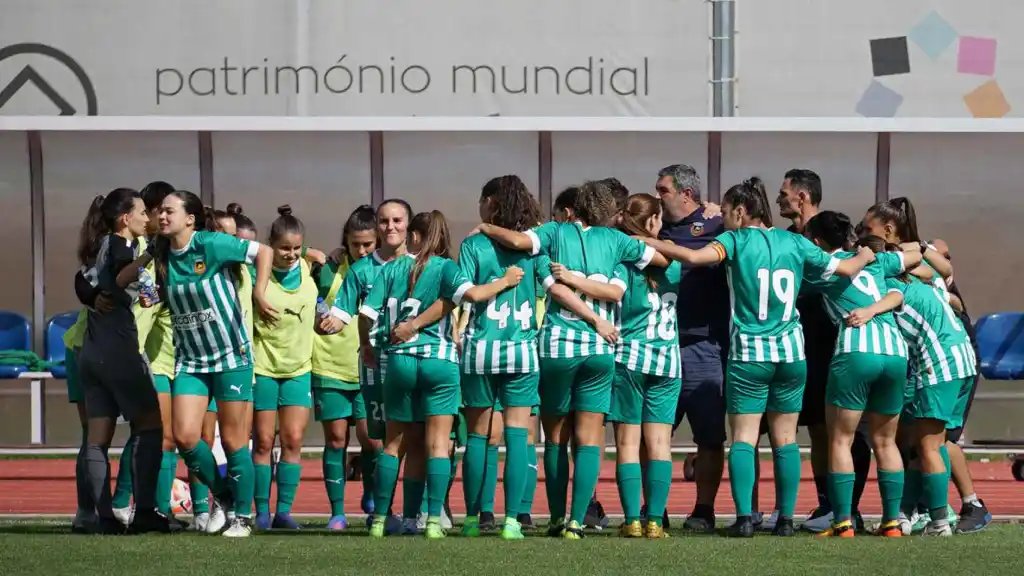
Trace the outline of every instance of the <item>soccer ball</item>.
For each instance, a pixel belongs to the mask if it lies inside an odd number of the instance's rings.
[[[170,502],[170,510],[173,515],[188,514],[192,514],[192,500],[188,483],[176,478],[173,483],[171,491]]]

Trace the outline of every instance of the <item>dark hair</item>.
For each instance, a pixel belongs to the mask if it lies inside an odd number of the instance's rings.
[[[236,227],[236,231],[247,230],[252,231],[255,236],[257,233],[257,229],[253,221],[244,214],[242,205],[238,203],[233,202],[228,204],[225,210],[226,215],[231,216],[235,221]]]
[[[654,215],[661,213],[662,207],[660,200],[649,194],[642,193],[629,196],[621,213],[621,218],[617,227],[626,234],[647,237],[652,237],[645,227],[646,221]],[[657,289],[657,284],[649,270],[645,272],[650,289]]]
[[[751,218],[757,219],[767,226],[772,226],[771,212],[766,190],[762,180],[755,176],[739,184],[732,186],[724,195],[722,201],[723,205],[728,204],[734,207],[743,206]]]
[[[408,293],[412,294],[415,285],[431,256],[439,256],[445,258],[450,258],[450,235],[449,228],[443,213],[437,210],[420,213],[413,217],[408,228],[409,235],[415,232],[420,234],[422,241],[419,251],[415,257],[415,263],[410,273]]]
[[[573,208],[574,216],[587,226],[599,226],[611,220],[616,212],[616,206],[615,199],[608,185],[598,181],[589,181],[580,186]]]
[[[562,211],[567,209],[572,210],[575,204],[579,191],[579,187],[572,186],[566,188],[560,192],[554,201],[553,208],[556,211]]]
[[[148,184],[140,190],[140,195],[146,207],[146,211],[151,211],[159,207],[162,203],[166,196],[175,191],[174,187],[168,183],[163,181],[155,181]]]
[[[388,204],[397,204],[403,207],[407,213],[407,217],[410,221],[413,217],[413,212],[410,204],[406,201],[402,199],[396,198],[391,198],[385,200],[379,204],[377,208],[378,215],[381,208]]]
[[[127,188],[116,188],[105,196],[100,195],[95,197],[90,205],[80,230],[77,254],[79,261],[84,267],[93,263],[102,243],[104,236],[114,232],[116,222],[119,217],[132,211],[135,199],[139,197],[139,193],[133,189]]]
[[[284,235],[289,234],[297,234],[304,237],[305,232],[303,223],[296,217],[292,213],[290,205],[286,205],[279,206],[277,210],[279,217],[272,222],[269,237],[269,243],[273,244]]]
[[[818,240],[829,250],[849,248],[855,241],[854,231],[850,219],[847,215],[833,211],[822,211],[810,219],[806,225],[806,233],[812,239]]]
[[[784,178],[790,180],[790,186],[804,191],[810,198],[812,205],[816,206],[820,204],[822,196],[822,186],[820,176],[812,170],[804,169],[791,169],[785,173]]]
[[[370,230],[371,231],[376,231],[376,216],[375,211],[372,206],[364,204],[356,208],[350,215],[343,226],[342,237],[342,244],[351,261],[351,254],[348,253],[348,236],[350,233]]]
[[[877,204],[868,209],[868,215],[880,219],[883,223],[892,224],[895,228],[902,242],[920,242],[916,219],[916,213],[910,200],[905,197],[898,197]]]
[[[611,177],[600,180],[600,182],[608,187],[615,201],[617,211],[621,212],[625,209],[628,197],[631,195],[629,191],[617,178]]]
[[[490,179],[483,187],[481,193],[481,200],[490,198],[493,202],[492,223],[501,227],[517,231],[524,231],[536,225],[540,219],[540,205],[517,175],[507,175]]]
[[[225,211],[215,209],[209,206],[205,206],[205,210],[206,230],[220,232],[225,232],[219,221],[220,219],[233,218],[233,216]]]

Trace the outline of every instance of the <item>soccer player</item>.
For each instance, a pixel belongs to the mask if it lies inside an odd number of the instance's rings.
[[[837,273],[843,276],[854,276],[875,257],[865,248],[856,257],[841,261],[830,256],[801,236],[771,228],[771,216],[763,185],[757,177],[729,188],[723,199],[722,212],[727,231],[706,247],[696,250],[649,238],[642,239],[667,256],[691,266],[707,266],[726,262],[732,306],[732,338],[726,376],[726,402],[732,439],[728,462],[737,519],[728,532],[730,536],[752,537],[754,528],[751,516],[751,495],[754,482],[755,445],[758,439],[761,416],[767,411],[774,456],[776,493],[780,514],[774,533],[781,536],[793,535],[792,519],[800,480],[800,454],[795,441],[797,418],[800,409],[806,374],[802,332],[794,306],[805,270],[826,279]]]
[[[504,476],[505,496],[505,519],[501,534],[502,539],[513,540],[524,538],[518,521],[528,470],[528,430],[531,408],[538,403],[539,365],[536,337],[537,329],[535,306],[537,285],[552,289],[553,296],[579,313],[598,322],[598,317],[565,286],[556,286],[550,272],[550,260],[545,256],[534,257],[504,248],[483,234],[476,234],[464,240],[460,248],[459,268],[472,283],[484,284],[502,276],[509,266],[520,267],[527,276],[527,281],[486,301],[473,305],[462,348],[462,392],[469,431],[468,443],[463,461],[463,476],[466,495],[467,515],[462,531],[463,535],[474,537],[479,535],[481,527],[477,515],[488,492],[493,496],[494,487],[488,480],[487,466],[497,468],[497,449],[489,453],[488,436],[495,436],[493,413],[502,409],[507,451]],[[522,233],[536,224],[540,217],[538,203],[517,176],[509,175],[492,179],[483,186],[480,199],[480,215],[483,222]]]
[[[922,495],[930,518],[923,534],[930,536],[950,536],[952,532],[948,515],[948,487],[950,475],[949,457],[946,446],[946,430],[961,426],[970,389],[973,384],[977,362],[966,331],[950,305],[945,293],[934,285],[908,278],[889,281],[889,286],[902,292],[902,305],[897,301],[880,302],[868,311],[879,312],[896,307],[897,322],[908,343],[910,362],[910,380],[913,384],[913,399],[908,398],[906,416],[911,427],[920,471],[913,463],[907,477],[918,477],[909,481],[903,501],[904,513],[908,514],[917,507],[918,494]],[[910,522],[901,515],[900,523],[905,534],[910,532]],[[866,239],[865,243],[881,244],[880,239]],[[896,250],[895,245],[887,245],[886,250]]]
[[[205,213],[200,199],[188,191],[177,191],[164,198],[159,219],[160,235],[167,241],[154,243],[154,252],[163,298],[171,311],[176,347],[176,375],[172,390],[175,440],[189,468],[212,489],[218,500],[207,528],[207,532],[217,532],[224,527],[228,496],[233,496],[235,517],[225,537],[248,537],[252,530],[251,512],[254,487],[254,468],[248,444],[251,431],[250,411],[252,407],[253,357],[231,269],[238,263],[255,263],[257,277],[252,299],[264,320],[278,317],[278,311],[265,299],[274,254],[269,247],[220,233],[204,231]],[[219,424],[228,461],[229,488],[218,476],[216,462],[209,445],[201,440],[202,424],[211,395],[217,399]]]
[[[609,420],[615,423],[617,455],[616,477],[625,518],[619,533],[624,537],[657,539],[666,537],[662,522],[672,477],[671,436],[681,384],[681,369],[676,308],[681,271],[680,263],[674,262],[667,268],[639,272],[632,266],[620,266],[612,283],[624,290],[617,317],[621,335],[616,347],[616,360]],[[644,237],[657,237],[662,227],[662,206],[658,199],[648,194],[630,196],[621,214],[618,227],[626,234]],[[641,494],[648,495],[648,521],[644,527],[639,523]],[[642,433],[647,454],[645,474],[641,475],[640,446]]]
[[[161,460],[161,422],[160,407],[146,359],[139,351],[139,338],[132,309],[135,293],[130,287],[138,279],[139,269],[134,266],[139,239],[145,235],[148,216],[138,192],[124,187],[94,200],[84,224],[79,251],[79,261],[92,267],[75,276],[76,293],[83,304],[93,308],[97,292],[104,292],[111,298],[112,308],[103,314],[91,309],[81,352],[77,358],[88,419],[88,443],[86,459],[86,478],[99,519],[96,529],[99,533],[116,533],[124,529],[113,513],[110,492],[110,468],[107,454],[115,429],[116,420],[122,413],[131,424],[135,452],[131,465],[137,508],[129,528],[134,533],[172,531],[167,518],[156,510],[156,492]]]
[[[331,508],[328,530],[337,531],[347,528],[344,506],[346,473],[345,454],[349,439],[349,430],[353,430],[362,448],[361,464],[365,462],[362,469],[363,492],[362,505],[364,512],[372,513],[372,481],[372,465],[380,443],[372,440],[367,435],[365,406],[359,387],[358,353],[359,345],[358,328],[350,325],[335,333],[332,317],[318,318],[318,334],[314,337],[312,380],[312,387],[316,418],[323,426],[325,441],[322,462],[325,486]],[[353,265],[376,249],[376,213],[370,205],[362,205],[352,212],[342,229],[342,253],[329,259],[326,265],[314,269],[320,299],[329,306],[334,302],[341,289],[344,280]]]
[[[601,333],[555,300],[547,312],[540,338],[540,410],[546,438],[544,459],[550,516],[549,535],[573,539],[582,539],[584,517],[595,490],[600,471],[605,416],[610,408],[612,379],[614,368],[614,348],[608,343],[617,335]],[[608,284],[617,265],[621,263],[635,264],[639,270],[652,263],[663,267],[669,263],[652,249],[614,229],[603,227],[615,215],[615,201],[607,186],[598,182],[588,182],[579,189],[572,212],[575,221],[568,223],[550,222],[522,233],[487,224],[482,224],[478,230],[506,247],[546,254],[573,276]],[[602,319],[614,318],[612,289],[603,300],[589,298],[584,299]],[[564,521],[569,474],[568,451],[571,438],[576,448],[569,524]]]
[[[378,321],[378,335],[387,354],[387,370],[384,388],[387,424],[384,452],[378,458],[375,486],[375,509],[384,511],[390,503],[397,478],[405,430],[418,422],[425,422],[426,477],[428,494],[428,517],[425,534],[428,539],[444,538],[445,533],[439,521],[450,476],[449,439],[458,405],[459,372],[456,345],[452,342],[448,316],[443,316],[439,322],[421,327],[414,337],[398,344],[390,340],[394,325],[416,316],[423,309],[444,298],[457,306],[464,300],[471,302],[487,301],[501,292],[517,285],[523,273],[519,268],[509,267],[501,278],[483,286],[474,286],[448,257],[450,234],[443,214],[434,211],[412,221],[409,230],[421,234],[422,242],[417,254],[403,257],[384,267],[360,308],[360,332],[362,341],[368,341],[370,324]],[[370,537],[383,537],[385,516],[378,513],[370,527]],[[377,360],[369,353],[364,356],[364,362],[373,365]]]
[[[858,309],[868,308],[881,301],[887,280],[917,266],[921,259],[919,251],[879,253],[876,260],[852,279],[836,278],[826,280],[810,277],[805,279],[805,289],[824,295],[825,310],[839,329],[826,392],[827,407],[826,418],[831,445],[829,451],[829,498],[834,516],[832,527],[822,532],[821,536],[849,538],[854,536],[855,528],[851,520],[853,494],[855,482],[851,447],[862,416],[866,413],[868,430],[878,465],[878,480],[883,506],[882,523],[877,534],[889,537],[902,537],[898,521],[904,478],[903,464],[896,443],[897,427],[907,380],[906,344],[891,313],[873,315]],[[851,243],[853,228],[847,216],[824,210],[807,223],[807,234],[819,247],[840,259],[852,258],[854,253],[843,249]]]
[[[290,514],[301,476],[301,448],[312,405],[311,371],[318,290],[303,255],[304,225],[292,213],[291,206],[285,205],[278,208],[279,217],[271,224],[268,244],[273,252],[273,273],[266,291],[267,302],[282,313],[275,319],[256,318],[254,348],[256,380],[253,392],[255,492],[256,514],[255,525],[257,529],[298,529],[299,525]],[[271,458],[278,419],[281,439],[281,458],[276,467],[277,495],[276,511],[271,522],[269,503],[273,472]]]
[[[722,478],[725,455],[725,405],[723,396],[724,366],[728,343],[729,307],[724,266],[704,268],[683,267],[676,309],[680,348],[682,385],[672,430],[678,427],[684,417],[688,419],[697,449],[697,456],[694,464],[697,496],[694,508],[685,523],[687,529],[702,532],[713,532],[715,527],[714,505]],[[657,237],[693,249],[699,249],[711,243],[724,230],[721,216],[706,216],[701,203],[702,193],[701,180],[695,169],[687,165],[679,164],[663,168],[658,173],[655,190],[663,206],[663,225]]]

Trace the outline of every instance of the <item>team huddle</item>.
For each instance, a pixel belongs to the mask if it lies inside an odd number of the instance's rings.
[[[630,193],[615,179],[587,182],[557,195],[553,220],[543,224],[540,204],[516,175],[488,180],[478,197],[481,222],[454,253],[447,218],[438,210],[417,213],[402,199],[357,208],[346,220],[337,250],[309,248],[302,222],[284,205],[263,243],[237,203],[221,211],[204,206],[196,195],[157,181],[138,192],[123,187],[95,200],[82,227],[74,289],[85,307],[66,337],[69,395],[82,417],[83,441],[77,465],[78,509],[72,529],[84,533],[173,532],[186,527],[171,514],[170,495],[180,454],[189,470],[195,530],[240,538],[257,531],[299,529],[291,511],[300,482],[302,443],[311,414],[324,429],[323,476],[330,507],[329,530],[345,530],[346,450],[355,435],[370,537],[421,533],[428,539],[444,538],[453,525],[447,503],[456,470],[455,446],[463,446],[462,473],[466,510],[463,537],[498,529],[501,539],[518,540],[534,525],[531,515],[538,481],[538,420],[543,434],[542,463],[551,537],[580,540],[591,523],[608,422],[614,426],[623,538],[667,538],[673,432],[686,415],[697,445],[698,497],[686,529],[715,531],[714,502],[725,464],[726,427],[731,441],[726,462],[737,519],[724,533],[749,538],[759,528],[791,537],[802,469],[796,430],[815,409],[827,440],[815,447],[822,537],[852,537],[861,527],[857,508],[873,451],[883,511],[878,536],[945,535],[982,529],[992,518],[972,489],[956,443],[976,384],[977,359],[944,244],[920,242],[910,203],[900,198],[872,206],[857,226],[844,214],[819,210],[821,180],[807,169],[788,172],[778,202],[795,226],[789,231],[774,227],[766,188],[756,177],[727,189],[720,206],[701,203],[699,178],[690,166],[674,165],[659,171],[655,195]],[[758,442],[767,432],[772,449],[777,508],[769,520],[757,510]],[[119,415],[132,429],[112,494],[108,450]],[[504,443],[504,522],[494,522],[500,444]],[[819,308],[830,335],[805,334],[807,306]],[[947,503],[951,472],[965,501],[958,519]],[[212,448],[216,426],[226,455],[226,474],[219,470]],[[401,476],[402,514],[391,506]],[[277,439],[282,450],[275,467],[271,455]]]

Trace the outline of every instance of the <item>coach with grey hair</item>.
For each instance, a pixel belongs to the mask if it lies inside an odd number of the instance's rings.
[[[723,267],[701,268],[688,268],[684,266],[678,293],[677,310],[682,370],[682,386],[676,414],[675,427],[687,416],[698,450],[694,466],[697,489],[696,505],[685,524],[686,529],[713,533],[715,526],[714,502],[723,476],[725,432],[725,407],[723,394],[724,368],[728,338],[729,312],[728,288]],[[663,206],[663,227],[658,237],[695,250],[708,244],[724,230],[721,216],[705,217],[702,201],[701,179],[693,167],[683,164],[667,166],[659,171],[655,188]]]

